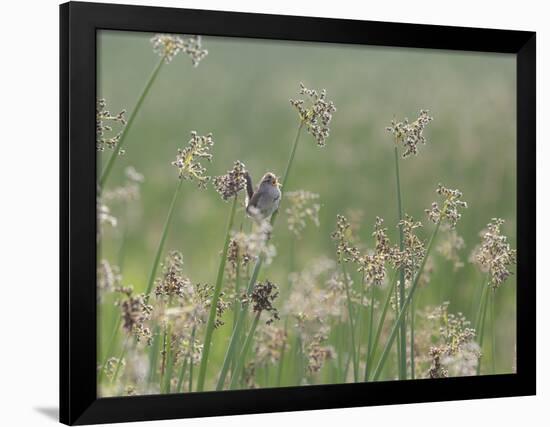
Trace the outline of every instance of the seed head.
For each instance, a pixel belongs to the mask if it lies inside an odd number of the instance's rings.
[[[199,136],[193,131],[187,147],[183,149],[178,149],[177,159],[171,163],[179,169],[179,179],[197,180],[199,188],[205,189],[210,178],[209,176],[205,175],[206,169],[200,163],[200,158],[211,162],[212,158],[210,150],[214,143],[211,133],[205,136]]]
[[[296,237],[300,237],[302,232],[306,226],[306,220],[309,220],[318,227],[319,225],[319,220],[318,216],[320,208],[319,204],[314,202],[319,198],[319,195],[317,194],[302,190],[291,192],[285,193],[285,198],[288,202],[288,207],[286,208],[288,228]]]
[[[477,364],[477,358],[471,358],[472,354],[478,353],[476,344],[474,343],[476,332],[470,327],[470,323],[461,312],[454,314],[448,312],[449,303],[445,302],[427,315],[427,318],[435,322],[437,329],[437,344],[430,347],[429,354],[432,359],[432,365],[429,372],[430,378],[437,378],[449,376],[449,367],[454,371],[465,368],[463,362],[469,362],[470,359],[475,359],[473,363]]]
[[[411,216],[405,214],[404,219],[399,222],[398,225],[402,229],[403,237],[403,250],[398,252],[394,259],[396,267],[403,268],[406,282],[409,282],[413,280],[419,268],[426,253],[424,242],[415,234],[417,229],[423,226],[420,222],[415,222]]]
[[[154,52],[164,58],[165,63],[170,63],[175,56],[181,51],[188,55],[191,59],[194,67],[197,67],[202,59],[208,55],[208,50],[202,49],[201,42],[201,37],[197,35],[193,35],[185,37],[181,37],[177,35],[165,34],[157,34],[151,38]]]
[[[195,284],[195,294],[194,303],[199,307],[203,307],[202,313],[206,313],[210,308],[212,304],[212,299],[214,291],[214,287],[212,285],[204,284]],[[216,305],[216,315],[214,327],[218,328],[224,324],[222,318],[225,311],[230,307],[230,303],[226,302],[224,298],[225,296],[224,292],[221,292]],[[203,318],[197,318],[197,323],[203,323]]]
[[[163,267],[162,277],[156,280],[155,295],[158,297],[164,296],[169,297],[178,297],[183,298],[192,286],[190,279],[184,276],[182,272],[183,266],[183,258],[180,252],[172,250],[166,258]]]
[[[512,273],[508,267],[516,263],[517,251],[511,248],[506,236],[501,234],[501,227],[504,223],[504,220],[497,218],[493,218],[482,235],[482,241],[475,254],[475,260],[482,272],[487,272],[490,276],[490,284],[494,290],[500,287]]]
[[[437,250],[443,257],[452,262],[454,271],[456,271],[465,265],[461,260],[459,252],[465,247],[464,239],[457,233],[455,229],[450,229],[446,234],[446,238],[438,245]]]
[[[336,230],[331,234],[331,238],[337,242],[337,258],[339,262],[342,261],[346,262],[351,261],[356,262],[360,257],[359,250],[352,243],[352,238],[350,224],[345,216],[338,214],[337,219]]]
[[[97,287],[103,292],[112,292],[116,287],[120,286],[122,278],[120,270],[117,266],[110,264],[106,259],[101,260],[97,269]]]
[[[119,303],[122,312],[123,324],[123,328],[129,333],[135,333],[140,330],[145,328],[144,323],[150,318],[153,308],[152,306],[147,304],[145,295],[142,294],[134,296],[127,294],[127,297],[123,301]]]
[[[404,149],[401,157],[405,158],[418,153],[418,143],[425,144],[426,142],[423,132],[428,123],[434,119],[430,116],[428,110],[421,110],[418,118],[410,124],[407,118],[402,122],[397,122],[393,119],[390,126],[385,129],[394,135],[396,145],[397,144],[402,144]]]
[[[375,222],[373,236],[376,242],[375,249],[372,253],[368,253],[358,258],[359,268],[357,270],[364,273],[365,284],[381,285],[384,281],[386,277],[386,262],[389,261],[394,262],[394,261],[398,255],[396,248],[392,247],[387,236],[387,229],[383,227],[384,221],[381,217],[377,217]]]
[[[257,335],[256,344],[255,358],[258,364],[275,364],[280,361],[282,353],[282,347],[287,342],[288,336],[284,328],[275,326],[276,325],[262,325]]]
[[[328,339],[328,330],[322,328],[319,332],[314,335],[313,338],[307,347],[308,361],[307,369],[311,375],[320,371],[326,361],[332,359],[334,356],[334,350],[332,347],[323,345]]]
[[[277,285],[267,280],[266,281],[257,283],[252,291],[251,295],[243,300],[244,304],[251,300],[252,304],[252,308],[255,313],[259,314],[263,311],[270,312],[270,316],[266,323],[268,326],[275,320],[279,320],[279,314],[277,309],[273,305],[274,300],[278,297],[279,294]]]
[[[291,105],[297,110],[301,121],[306,127],[309,133],[313,136],[320,147],[324,147],[330,132],[329,126],[332,116],[336,109],[332,101],[326,100],[326,90],[324,89],[319,93],[313,89],[308,89],[300,82],[300,94],[309,97],[308,107],[305,106],[306,101],[302,99],[294,100],[290,100]]]
[[[468,207],[466,202],[461,200],[462,194],[458,189],[454,190],[447,188],[440,184],[439,183],[436,191],[438,195],[442,196],[444,199],[441,209],[437,202],[433,202],[431,208],[425,210],[430,220],[435,223],[442,222],[440,223],[446,222],[451,228],[455,228],[461,216],[460,209],[464,209]]]
[[[126,124],[126,120],[124,116],[127,111],[123,109],[117,114],[114,115],[107,110],[107,104],[105,99],[98,99],[96,102],[96,150],[101,152],[105,150],[105,148],[114,149],[116,148],[122,134],[123,129]],[[118,132],[114,133],[113,125],[120,124],[120,128]],[[119,151],[119,154],[123,154],[123,151]]]
[[[101,197],[104,202],[116,201],[126,203],[138,200],[140,199],[141,185],[144,181],[143,175],[137,172],[133,166],[128,166],[125,170],[126,182],[122,185],[113,189],[106,189],[103,191]]]
[[[265,263],[269,265],[276,254],[276,250],[274,246],[269,243],[272,229],[270,222],[267,219],[262,221],[255,227],[251,233],[246,233],[242,231],[234,232],[232,234],[232,250],[234,251],[231,256],[239,254],[242,263],[245,265],[253,259],[257,259],[260,255],[263,257]],[[236,258],[235,258],[230,261],[236,261]]]
[[[246,185],[246,172],[245,165],[238,160],[234,162],[234,166],[232,170],[228,171],[225,175],[214,177],[213,184],[215,189],[225,201],[237,195],[239,191],[243,190]]]

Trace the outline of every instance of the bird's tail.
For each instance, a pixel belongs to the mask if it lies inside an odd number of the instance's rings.
[[[252,180],[249,173],[247,171],[245,174],[246,182],[246,186],[248,198],[249,200],[251,199],[253,194],[254,194],[254,189],[253,185]]]

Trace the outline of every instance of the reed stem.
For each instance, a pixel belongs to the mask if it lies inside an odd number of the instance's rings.
[[[255,331],[259,322],[261,312],[258,312],[255,317],[252,324],[247,337],[244,344],[243,349],[241,353],[239,358],[237,359],[237,363],[231,379],[230,385],[230,389],[235,389],[243,367],[249,352]]]
[[[217,312],[217,306],[222,286],[228,249],[234,220],[237,203],[237,196],[234,196],[232,205],[228,221],[224,245],[217,274],[216,282],[210,305],[210,310],[206,328],[204,343],[197,385],[197,391],[203,391],[208,361],[212,338]]]
[[[99,180],[99,194],[104,187],[116,160],[119,157],[119,153],[125,143],[127,134],[131,128],[134,121],[153,83],[156,79],[161,68],[164,63],[164,57],[161,57],[152,72],[136,102],[136,103],[128,118],[127,122],[122,131],[119,140],[104,169]]]
[[[377,380],[379,377],[386,361],[391,347],[396,336],[397,332],[406,313],[408,307],[416,289],[421,275],[426,263],[426,261],[430,253],[441,223],[442,222],[438,221],[429,241],[429,243],[426,252],[419,269],[415,276],[410,290],[406,298],[401,305],[401,308],[395,324],[391,331],[390,335],[382,353],[380,360],[373,374],[373,380]]]
[[[404,245],[403,227],[401,223],[403,216],[402,202],[399,167],[399,156],[397,144],[395,144],[394,151],[396,182],[397,201],[399,225],[399,239],[400,251],[403,251]],[[399,326],[399,379],[406,379],[406,318],[404,315]],[[402,308],[405,297],[405,285],[404,268],[400,267],[399,298],[399,302],[398,306],[399,310]]]
[[[182,185],[184,179],[179,179],[172,199],[162,232],[161,237],[155,255],[148,280],[147,286],[145,294],[146,298],[148,299],[152,290],[163,250],[175,209]]]
[[[385,321],[388,309],[390,305],[392,295],[396,286],[397,278],[397,273],[395,273],[393,278],[392,278],[390,287],[387,294],[380,318],[375,336],[373,343],[371,347],[371,351],[367,358],[367,365],[365,373],[365,382],[367,382],[370,378],[371,367],[374,361],[378,344]]]
[[[354,319],[352,303],[350,291],[350,287],[345,267],[345,261],[341,259],[340,261],[342,269],[347,301],[348,313],[350,326],[351,338],[351,355],[353,366],[354,381],[357,382],[358,380],[358,370],[356,354],[355,327],[354,329]]]

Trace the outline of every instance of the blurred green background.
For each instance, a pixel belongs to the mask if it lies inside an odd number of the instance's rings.
[[[185,147],[191,130],[214,134],[213,162],[207,165],[210,176],[225,174],[237,158],[245,163],[256,182],[266,170],[282,175],[298,124],[298,116],[288,99],[298,97],[299,82],[316,89],[324,88],[337,107],[326,148],[318,148],[310,134],[303,133],[287,190],[305,189],[321,195],[320,227],[309,226],[297,244],[295,264],[298,270],[319,256],[334,257],[334,245],[330,238],[337,213],[364,212],[360,232],[363,241],[372,246],[370,235],[376,215],[384,218],[394,242],[397,215],[392,137],[385,129],[393,118],[415,120],[420,109],[428,109],[434,118],[425,132],[428,144],[420,147],[419,156],[400,161],[404,210],[426,224],[421,233],[426,239],[432,229],[423,212],[437,197],[434,191],[438,183],[462,190],[469,205],[456,229],[467,245],[460,253],[465,266],[455,273],[450,262],[437,257],[431,283],[419,291],[417,307],[450,301],[450,312],[462,311],[473,321],[472,306],[482,276],[467,259],[479,239],[478,233],[495,216],[506,220],[504,231],[515,248],[516,212],[516,72],[514,55],[355,46],[346,45],[203,37],[203,45],[210,53],[195,69],[186,55],[181,54],[163,68],[126,139],[126,154],[117,160],[108,188],[124,182],[124,168],[130,164],[145,176],[141,201],[133,204],[128,216],[128,237],[123,268],[124,284],[132,284],[139,292],[144,290],[155,250],[177,180],[177,170],[171,164],[179,147]],[[189,181],[184,186],[165,249],[178,249],[183,253],[186,273],[196,282],[214,283],[229,208],[211,188],[202,191]],[[98,33],[98,98],[105,98],[112,113],[132,108],[158,59],[149,42],[151,34],[103,31]],[[511,372],[515,353],[516,283],[513,276],[497,293],[497,372]],[[284,285],[288,274],[290,234],[286,228],[286,217],[282,214],[275,228],[273,241],[279,253],[270,266],[262,270],[262,275]],[[120,244],[115,230],[107,230],[101,243],[101,256],[116,264]],[[224,347],[213,345],[212,361],[222,359]],[[237,218],[237,226],[249,224],[241,208]],[[114,216],[125,218],[124,209],[111,205]],[[108,151],[98,157],[104,162],[112,152]],[[102,333],[100,346],[109,338]]]

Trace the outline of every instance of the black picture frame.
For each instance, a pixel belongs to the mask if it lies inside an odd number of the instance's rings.
[[[70,2],[60,5],[60,421],[70,425],[301,410],[532,395],[536,393],[535,218],[536,36],[534,32],[346,20],[122,5]],[[437,49],[511,53],[517,56],[517,233],[518,260],[517,273],[517,373],[513,374],[437,379],[363,383],[129,397],[98,398],[96,392],[96,160],[95,145],[96,31],[101,29],[209,35],[269,39],[326,42]]]

